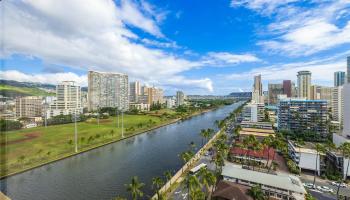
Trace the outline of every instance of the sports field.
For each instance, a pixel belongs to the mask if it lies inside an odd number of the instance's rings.
[[[6,169],[0,176],[2,176],[27,169],[45,163],[74,154],[74,123],[59,125],[26,129],[16,131],[6,132],[7,142],[6,144],[0,144],[1,148],[6,148],[6,163],[0,163],[2,169]],[[101,119],[99,125],[98,124],[96,119],[90,119],[85,122],[81,122],[77,124],[78,130],[78,143],[79,151],[90,149],[110,142],[119,140],[122,138],[121,133],[121,123],[118,129],[116,117],[111,117],[107,119]],[[174,121],[174,119],[163,118],[155,116],[145,115],[124,115],[124,136],[127,137],[153,128]]]

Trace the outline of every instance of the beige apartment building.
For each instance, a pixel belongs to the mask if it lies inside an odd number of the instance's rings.
[[[42,116],[43,104],[42,105],[43,100],[42,97],[34,96],[26,96],[28,97],[24,97],[16,98],[15,111],[16,109],[16,117],[20,118],[23,117],[29,117],[27,118],[36,117],[40,117]]]

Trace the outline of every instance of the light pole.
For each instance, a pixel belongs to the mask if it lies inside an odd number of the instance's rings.
[[[124,138],[124,115],[122,110],[122,138]]]
[[[97,121],[99,127],[100,124],[100,112],[99,105],[97,111],[98,111],[97,116]]]
[[[78,140],[77,125],[77,111],[75,108],[75,115],[74,113],[75,123],[75,151],[77,154],[78,150]]]

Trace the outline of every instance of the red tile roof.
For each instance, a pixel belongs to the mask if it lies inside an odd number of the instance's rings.
[[[233,147],[232,149],[231,147],[230,153],[234,155],[239,155],[244,156],[244,155],[252,157],[267,159],[269,154],[270,161],[271,159],[272,161],[273,154],[274,156],[275,150],[272,148],[271,147],[269,151],[267,147],[266,147],[262,150],[258,151],[248,150],[242,149],[238,147]]]

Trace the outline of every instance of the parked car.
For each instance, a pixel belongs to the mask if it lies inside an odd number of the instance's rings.
[[[337,182],[333,181],[332,183],[331,181],[331,185],[338,187],[339,182]],[[344,183],[342,183],[341,182],[340,187],[345,188],[348,186]]]
[[[316,188],[324,192],[328,192],[333,193],[334,192],[333,189],[330,188],[326,186],[320,186],[322,187],[319,186]]]

